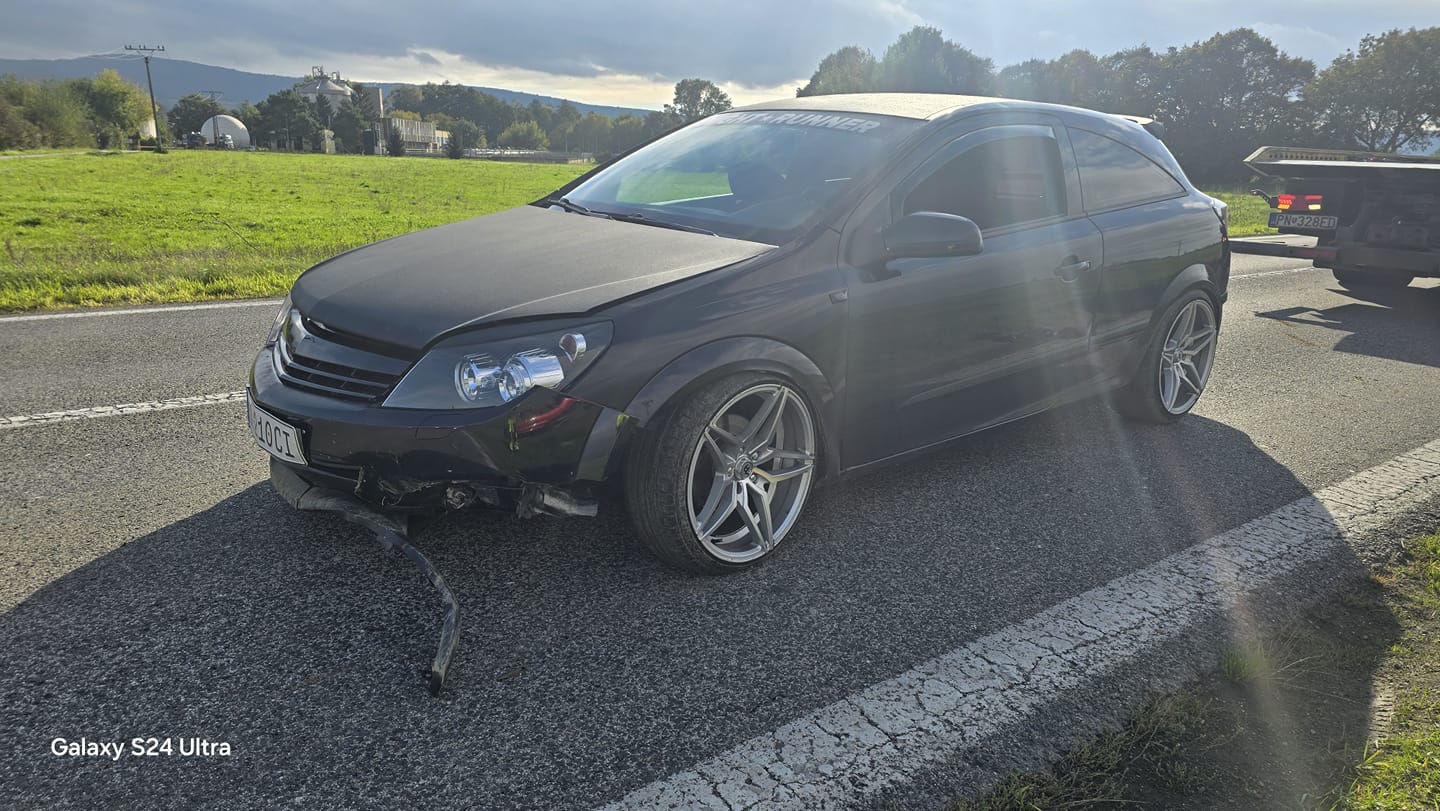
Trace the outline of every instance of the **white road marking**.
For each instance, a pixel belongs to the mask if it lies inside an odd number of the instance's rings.
[[[253,307],[278,307],[282,299],[272,299],[250,300],[231,302],[222,302],[188,305],[141,307],[125,309],[68,311],[0,317],[0,324],[33,321],[142,314],[181,312],[201,310],[242,308]]]
[[[1279,275],[1283,275],[1316,270],[1325,270],[1312,266],[1299,267],[1255,273],[1247,274],[1232,275],[1230,280],[1233,281]]]
[[[1393,514],[1440,494],[1440,443],[1439,439],[1105,585],[1065,601],[1028,620],[985,637],[754,738],[695,766],[632,792],[606,809],[815,809],[862,804],[884,788],[899,785],[925,765],[980,746],[1007,727],[1028,718],[1064,690],[1082,685],[1186,632],[1191,625],[1233,608],[1241,597],[1301,565],[1338,550],[1349,536],[1379,527]]]
[[[99,418],[146,413],[244,401],[245,392],[240,390],[214,394],[174,398],[165,400],[94,407],[89,408],[0,418],[0,430],[21,428]]]

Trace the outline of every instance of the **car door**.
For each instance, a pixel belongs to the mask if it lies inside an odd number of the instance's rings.
[[[858,465],[938,442],[1039,410],[1092,377],[1086,351],[1103,255],[1099,230],[1082,213],[1074,164],[1062,124],[1048,116],[1031,116],[1018,123],[1012,114],[1001,123],[978,121],[967,131],[946,142],[895,186],[887,201],[855,228],[862,235],[919,210],[968,216],[982,228],[984,250],[975,256],[889,259],[847,269],[851,274],[847,346],[847,464]]]

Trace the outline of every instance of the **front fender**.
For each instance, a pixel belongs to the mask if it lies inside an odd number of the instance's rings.
[[[842,401],[837,387],[808,356],[791,346],[773,339],[753,336],[742,336],[718,340],[695,348],[670,362],[641,388],[624,411],[639,426],[644,426],[687,393],[714,380],[736,373],[754,371],[772,372],[793,381],[807,398],[818,419],[821,446],[824,450],[823,471],[828,475],[838,469],[839,449],[835,439],[839,433]]]

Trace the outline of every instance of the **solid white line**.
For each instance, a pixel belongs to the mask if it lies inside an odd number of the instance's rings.
[[[1335,551],[1350,536],[1380,527],[1388,517],[1440,493],[1440,443],[1439,439],[1271,513],[1057,605],[1035,617],[985,637],[754,738],[700,764],[632,792],[606,809],[812,809],[861,805],[885,788],[901,784],[926,765],[981,746],[1003,730],[1027,719],[1062,692],[1091,681],[1187,632],[1188,627],[1233,608],[1242,597],[1301,565]]]
[[[21,428],[99,418],[146,413],[243,401],[245,392],[241,390],[214,394],[183,397],[157,401],[123,404],[9,417],[0,417],[0,430]]]
[[[278,306],[283,299],[271,299],[249,300],[234,302],[223,302],[187,305],[161,306],[106,310],[83,310],[0,317],[0,324],[18,322],[124,315],[181,312],[200,310],[223,309],[267,306],[272,307]]]

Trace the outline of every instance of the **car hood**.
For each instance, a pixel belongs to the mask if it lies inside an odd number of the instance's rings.
[[[292,302],[308,317],[338,331],[418,350],[449,331],[508,319],[585,312],[618,299],[739,262],[773,249],[770,245],[568,213],[532,206],[523,207],[400,236],[347,252],[311,268],[298,279],[292,291]]]

